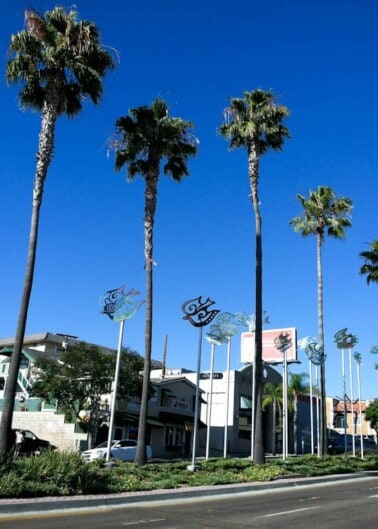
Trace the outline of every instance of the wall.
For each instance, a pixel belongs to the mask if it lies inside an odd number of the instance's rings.
[[[71,423],[64,423],[64,414],[56,414],[53,412],[14,412],[12,428],[21,428],[26,430],[30,430],[38,437],[47,440],[52,444],[61,450],[74,450],[85,449],[87,445],[87,434],[74,432],[75,425]]]

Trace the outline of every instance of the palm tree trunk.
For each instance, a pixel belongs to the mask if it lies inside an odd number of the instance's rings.
[[[145,240],[145,260],[146,282],[146,304],[145,327],[145,352],[143,382],[139,420],[137,449],[135,459],[135,464],[139,465],[143,465],[147,462],[146,447],[147,419],[148,415],[148,402],[151,366],[152,336],[153,308],[153,239],[154,219],[156,210],[157,198],[158,165],[149,177],[146,178],[145,204],[144,232]]]
[[[5,399],[2,413],[0,429],[0,452],[9,451],[14,405],[17,388],[18,375],[21,358],[29,305],[33,283],[38,238],[40,209],[42,204],[44,185],[48,169],[51,162],[54,145],[56,116],[56,99],[52,97],[50,104],[46,102],[42,113],[41,130],[39,136],[39,144],[33,190],[32,210],[29,239],[25,274],[14,345],[11,357],[4,395]]]
[[[259,160],[256,144],[253,141],[248,147],[248,166],[251,191],[251,196],[255,218],[256,239],[255,256],[255,329],[255,374],[254,385],[255,391],[253,396],[254,402],[254,416],[252,426],[254,441],[253,461],[257,464],[265,464],[265,458],[263,436],[262,411],[262,316],[263,312],[262,303],[262,237],[261,233],[262,227],[262,221],[260,211],[258,192]]]
[[[324,346],[324,326],[323,303],[323,285],[322,262],[322,236],[318,232],[317,237],[317,265],[318,287],[318,323],[319,345],[325,355]],[[325,362],[323,361],[320,367],[320,394],[321,398],[320,411],[320,439],[318,440],[320,449],[320,456],[327,454],[327,435],[326,412],[326,399],[325,376]]]

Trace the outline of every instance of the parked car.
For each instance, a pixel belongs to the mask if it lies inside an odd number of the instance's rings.
[[[17,455],[24,456],[37,455],[43,452],[56,450],[58,448],[53,445],[47,440],[38,438],[32,431],[18,428],[20,429],[12,429],[12,442],[13,452],[15,448],[16,431],[20,431],[23,432],[24,440]]]
[[[329,440],[329,454],[341,454],[345,452],[345,440],[346,442],[346,448],[347,452],[352,452],[353,448],[353,435],[347,434],[345,439],[344,434],[340,434],[336,436]],[[374,452],[378,451],[378,446],[372,439],[363,438],[363,447],[365,452]],[[354,446],[356,451],[361,451],[361,440],[360,435],[354,435]]]
[[[125,461],[134,461],[136,453],[137,441],[132,439],[125,439],[121,440],[116,440],[112,441],[111,448],[111,457]],[[106,441],[96,447],[92,449],[87,450],[82,453],[83,458],[87,461],[93,461],[97,459],[104,459],[106,458],[108,442]],[[152,456],[152,451],[151,446],[147,445],[146,447],[147,457],[148,461]]]

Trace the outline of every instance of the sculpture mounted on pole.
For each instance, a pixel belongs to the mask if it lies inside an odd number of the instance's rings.
[[[216,309],[209,309],[215,302],[207,298],[204,302],[201,295],[199,297],[188,300],[182,304],[181,308],[185,315],[183,319],[188,320],[191,325],[199,328],[199,338],[197,360],[196,390],[195,397],[195,405],[194,424],[192,444],[192,464],[187,467],[190,471],[195,471],[195,458],[197,439],[199,412],[199,384],[201,364],[202,336],[202,329],[211,322],[220,311]]]
[[[102,307],[101,313],[106,315],[114,321],[120,323],[120,327],[117,354],[115,373],[112,388],[111,406],[107,448],[106,463],[109,463],[111,454],[111,445],[113,437],[113,433],[118,383],[124,328],[124,324],[125,320],[130,319],[135,315],[137,311],[145,301],[142,301],[133,299],[140,293],[136,290],[131,288],[127,293],[125,287],[121,287],[107,291],[101,298],[100,303]]]

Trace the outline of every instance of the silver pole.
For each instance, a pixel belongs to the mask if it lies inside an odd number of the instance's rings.
[[[316,401],[317,431],[317,455],[319,458],[321,454],[320,439],[320,425],[319,420],[320,416],[320,412],[319,407],[320,409],[319,388],[319,366],[316,366],[316,384],[317,392]]]
[[[224,437],[224,443],[223,458],[227,458],[228,433],[228,425],[229,403],[230,377],[230,369],[231,347],[231,338],[229,335],[228,339],[227,358],[227,379],[226,384],[225,407],[226,407],[225,412]]]
[[[283,361],[283,431],[282,442],[283,440],[282,449],[282,459],[285,461],[288,455],[288,398],[287,391],[288,387],[287,364],[287,351],[286,347],[283,351],[284,356]]]
[[[352,452],[354,458],[356,454],[355,445],[355,423],[354,402],[354,389],[353,382],[352,363],[352,359],[351,348],[348,349],[349,355],[349,366],[350,388],[351,410],[352,432]]]
[[[310,415],[311,435],[311,454],[314,454],[314,427],[313,406],[313,392],[312,371],[312,363],[310,359],[309,360],[309,370],[310,390]]]
[[[213,380],[214,362],[214,358],[215,344],[211,342],[211,348],[210,371],[210,390],[208,399],[207,416],[207,427],[206,450],[206,460],[210,459],[209,458],[210,445],[211,425],[212,404],[213,386]]]
[[[195,463],[197,440],[198,423],[199,413],[199,388],[200,380],[201,358],[202,334],[202,325],[199,329],[199,341],[198,345],[197,366],[196,382],[195,403],[194,426],[193,430],[192,449],[192,460],[191,465],[187,466],[187,470],[194,471],[195,469]]]
[[[346,388],[345,363],[345,352],[343,348],[342,351],[342,370],[343,390],[344,415],[343,413],[344,420],[344,453],[345,459],[347,456],[347,409]]]
[[[361,390],[360,371],[360,364],[358,361],[357,366],[357,380],[358,388],[359,410],[360,432],[360,453],[361,459],[364,459],[364,454],[363,433],[362,412],[361,394]]]
[[[108,437],[106,457],[106,463],[110,462],[111,450],[111,446],[113,438],[113,434],[115,415],[118,384],[122,346],[124,327],[124,319],[120,323],[119,339],[118,344],[115,373],[113,384],[112,392],[111,405],[111,411],[109,428]]]
[[[255,356],[253,359],[253,363],[251,367],[252,375],[252,392],[251,413],[251,460],[255,459],[254,458],[254,450],[255,428],[255,375],[256,371],[255,362]]]

